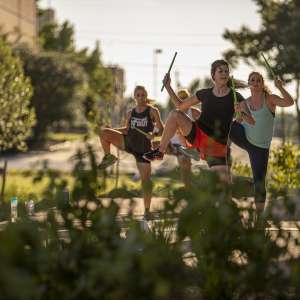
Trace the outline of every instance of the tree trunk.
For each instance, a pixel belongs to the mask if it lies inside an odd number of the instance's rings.
[[[285,124],[285,116],[283,108],[281,110],[281,123],[282,135],[281,139],[282,137],[282,145],[284,145],[286,141]]]
[[[300,79],[298,78],[297,77],[296,84],[296,97],[295,101],[297,116],[296,115],[297,120],[298,130],[297,129],[298,135],[298,141],[300,141],[300,114],[299,101],[300,85]]]

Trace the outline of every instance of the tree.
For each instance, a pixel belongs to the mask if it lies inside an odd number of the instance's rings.
[[[260,55],[262,51],[268,58],[269,63],[275,70],[276,75],[281,77],[288,82],[294,82],[295,88],[296,99],[295,103],[297,115],[298,131],[298,137],[300,137],[300,106],[299,102],[300,88],[300,59],[299,55],[300,41],[299,37],[300,25],[300,2],[297,0],[284,1],[270,0],[254,0],[258,7],[258,13],[261,19],[261,27],[258,31],[254,31],[244,25],[240,30],[236,31],[225,30],[223,37],[233,43],[234,48],[229,50],[224,53],[225,58],[230,61],[232,65],[236,66],[240,59],[250,65],[254,64],[266,67]],[[265,68],[270,78],[273,76],[267,68]]]
[[[72,25],[66,20],[61,26],[55,23],[50,23],[45,25],[40,29],[39,34],[39,38],[41,47],[46,51],[72,52],[74,52],[75,48],[74,41],[74,29]]]
[[[100,119],[103,120],[108,116],[106,109],[109,103],[113,98],[113,78],[111,72],[108,68],[105,68],[101,60],[101,56],[100,45],[98,41],[96,43],[95,49],[93,49],[90,54],[87,48],[82,49],[78,51],[75,50],[74,28],[67,20],[61,25],[54,23],[50,23],[43,26],[39,31],[40,43],[41,48],[47,51],[53,51],[63,53],[68,55],[70,59],[80,65],[86,73],[88,78],[88,94],[84,102],[84,109],[87,120],[88,120],[92,123],[100,125]],[[39,13],[42,15],[45,11],[39,8]]]
[[[11,48],[0,38],[0,113],[1,117],[0,122],[0,151],[2,151],[14,148],[21,150],[26,150],[26,139],[30,136],[32,127],[35,123],[35,116],[34,109],[30,107],[30,99],[32,95],[32,87],[28,78],[24,74],[21,62],[17,57],[13,56]]]
[[[82,66],[86,73],[88,77],[89,90],[89,94],[84,103],[85,107],[86,116],[88,120],[95,124],[102,125],[101,120],[104,121],[109,117],[109,112],[107,109],[113,98],[113,79],[111,71],[103,66],[101,59],[100,43],[97,40],[95,48],[89,55],[87,48],[73,54],[72,59]]]
[[[36,55],[26,52],[22,52],[22,58],[24,62],[24,68],[25,72],[31,79],[34,90],[32,100],[32,104],[36,111],[37,119],[37,124],[34,129],[34,136],[35,140],[43,141],[48,130],[66,125],[69,127],[77,121],[84,122],[83,105],[84,100],[87,94],[87,78],[82,68],[77,64],[64,55],[55,53],[43,53]]]

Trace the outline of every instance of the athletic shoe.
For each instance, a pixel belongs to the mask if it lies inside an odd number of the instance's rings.
[[[113,155],[109,153],[107,155],[106,153],[102,160],[100,164],[98,166],[99,169],[104,169],[114,164],[114,163],[119,159]]]
[[[177,156],[181,153],[178,152],[178,148],[182,146],[181,145],[176,143],[177,144],[174,144],[170,143],[169,146],[170,150],[170,154],[173,155]]]
[[[153,213],[149,211],[145,211],[144,215],[144,219],[148,221],[150,221],[154,219],[154,217]]]
[[[160,152],[158,149],[154,149],[156,150],[153,150],[144,154],[143,157],[146,160],[152,162],[150,161],[158,160],[162,160],[164,156],[164,153]]]
[[[189,148],[182,146],[178,146],[180,147],[177,147],[178,152],[184,155],[185,156],[195,160],[198,161],[200,160],[200,156],[198,151],[194,148]]]

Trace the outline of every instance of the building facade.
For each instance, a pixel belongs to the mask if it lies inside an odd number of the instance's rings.
[[[37,18],[36,0],[0,0],[0,26],[2,34],[8,34],[8,40],[12,43],[16,45],[25,45],[33,50],[37,50],[38,48]]]
[[[111,122],[113,127],[117,126],[118,127],[120,126],[125,116],[126,112],[126,103],[124,103],[125,80],[124,75],[125,77],[124,71],[123,69],[117,66],[109,66],[108,68],[111,72],[113,76],[114,83],[113,98],[111,104],[111,105],[113,109],[111,109]]]

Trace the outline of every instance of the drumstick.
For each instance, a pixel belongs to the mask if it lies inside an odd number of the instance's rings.
[[[136,127],[133,127],[133,129],[134,129],[145,136],[148,137],[148,134],[142,130]]]
[[[266,59],[263,53],[261,51],[261,56],[263,57],[265,64],[267,67],[273,78],[274,80],[276,77],[275,72],[273,70]]]
[[[170,72],[174,63],[175,59],[177,55],[177,52],[175,52],[174,56],[168,70],[167,74],[170,74]],[[162,92],[164,88],[164,84],[163,84],[161,89],[161,93]]]

